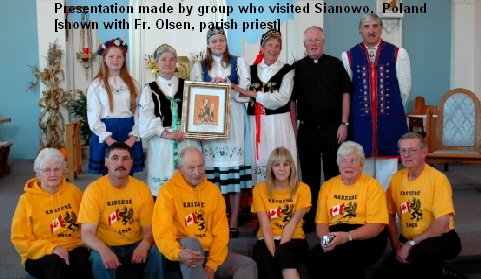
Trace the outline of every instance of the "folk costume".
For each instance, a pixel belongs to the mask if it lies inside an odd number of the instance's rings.
[[[105,165],[105,157],[107,146],[105,139],[109,136],[118,141],[125,141],[132,135],[138,137],[137,141],[132,147],[133,166],[131,172],[134,173],[143,171],[144,164],[143,153],[138,127],[138,113],[133,113],[130,109],[130,91],[126,83],[118,76],[114,77],[108,77],[108,81],[113,94],[113,111],[110,111],[108,94],[102,80],[99,78],[95,79],[89,86],[87,90],[87,115],[89,127],[93,131],[90,143],[90,151],[88,171],[95,174],[107,174],[108,170]],[[137,81],[133,80],[138,92],[140,87]],[[138,104],[138,96],[136,102]]]
[[[251,99],[248,105],[247,113],[249,116],[251,138],[253,174],[253,182],[258,183],[265,180],[267,163],[270,154],[276,147],[283,146],[289,150],[295,159],[297,156],[297,145],[290,115],[290,98],[294,84],[293,80],[294,76],[294,72],[290,65],[277,61],[268,67],[263,61],[255,65],[250,66],[251,72],[251,83],[250,90],[257,91],[257,97]]]
[[[252,188],[250,138],[245,103],[249,102],[249,97],[239,97],[239,92],[231,90],[230,110],[230,139],[224,140],[207,140],[202,142],[202,150],[205,158],[206,174],[208,180],[213,182],[218,185],[221,189],[222,194],[233,192],[239,192],[243,188]],[[211,70],[207,70],[203,61],[194,64],[191,75],[191,80],[196,81],[210,82],[213,77],[219,76],[225,79],[225,82],[239,84],[240,87],[247,88],[250,83],[250,73],[249,68],[242,57],[238,57],[231,59],[230,64],[226,69],[222,65],[222,56],[212,55],[213,59],[213,66]]]
[[[351,97],[351,110],[349,131],[348,135],[349,139],[362,145],[367,158],[376,158],[371,160],[367,159],[363,171],[379,180],[386,191],[391,176],[397,171],[397,163],[399,156],[397,152],[397,141],[408,129],[403,105],[407,102],[411,88],[411,74],[409,57],[405,49],[399,48],[385,41],[381,40],[376,47],[369,48],[362,42],[342,54],[343,63],[345,68],[352,80],[355,90]]]
[[[160,76],[155,81],[148,84],[143,89],[139,102],[139,133],[147,148],[147,174],[146,183],[151,190],[153,196],[157,196],[160,187],[170,179],[177,169],[178,157],[178,152],[187,146],[195,146],[201,149],[199,140],[193,139],[186,139],[180,143],[175,140],[162,138],[162,133],[166,130],[171,132],[180,130],[180,119],[182,115],[182,104],[184,84],[184,80],[173,76],[170,80]]]

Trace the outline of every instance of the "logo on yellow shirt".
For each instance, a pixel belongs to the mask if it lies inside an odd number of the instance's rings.
[[[52,234],[59,229],[65,226],[65,224],[63,220],[62,216],[58,216],[58,217],[54,219],[50,225],[51,234]]]

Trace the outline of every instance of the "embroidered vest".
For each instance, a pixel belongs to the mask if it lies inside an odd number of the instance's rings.
[[[282,78],[293,68],[289,64],[285,64],[282,69],[281,69],[273,76],[270,79],[265,85],[259,78],[257,72],[257,65],[250,65],[251,73],[251,84],[249,90],[259,91],[264,85],[264,92],[273,92],[279,90],[282,82]],[[290,106],[289,102],[281,107],[275,110],[271,110],[266,108],[264,108],[266,115],[270,115],[284,113],[290,111]],[[255,107],[256,99],[252,98],[248,105],[247,112],[248,115],[255,115]]]
[[[396,63],[399,48],[385,41],[381,41],[378,46],[374,65],[371,64],[368,51],[362,42],[348,51],[348,56],[352,73],[352,82],[355,89],[351,97],[351,108],[349,132],[350,139],[362,145],[367,158],[374,156],[383,158],[389,158],[398,157],[397,150],[397,142],[402,135],[408,131],[399,85],[396,74]]]
[[[154,103],[154,112],[155,116],[161,118],[162,124],[165,128],[172,128],[172,116],[171,103],[172,101],[167,99],[167,98],[161,90],[158,84],[155,81],[148,84],[151,90],[153,103]],[[184,79],[179,78],[178,89],[173,98],[177,99],[178,97],[181,101],[176,103],[179,119],[179,121],[182,115],[182,103],[184,84]],[[180,123],[177,124],[180,125]]]

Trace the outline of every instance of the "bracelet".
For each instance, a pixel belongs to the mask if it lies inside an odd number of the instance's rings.
[[[348,231],[348,235],[349,241],[352,241],[353,239],[351,235],[351,231]]]
[[[163,133],[167,130],[165,128],[160,134],[160,138],[162,138]]]

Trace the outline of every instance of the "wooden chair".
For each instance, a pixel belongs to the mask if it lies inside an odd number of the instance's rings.
[[[65,178],[70,181],[74,181],[76,177],[80,174],[82,165],[81,151],[80,138],[80,130],[82,119],[76,119],[67,124],[66,125],[66,138],[68,159],[67,160],[67,173],[65,174]]]
[[[13,144],[14,143],[3,141],[1,142],[0,143],[0,177],[4,176],[4,173],[10,173],[11,171],[11,169],[8,163],[9,154],[10,152],[10,148]]]
[[[410,132],[418,132],[426,138],[427,127],[428,127],[427,123],[427,119],[428,111],[430,111],[437,116],[438,110],[437,106],[426,105],[424,97],[416,96],[414,103],[414,111],[411,113],[407,113],[406,115],[408,118],[408,126]],[[432,121],[435,121],[434,117]],[[426,119],[426,121],[423,120]]]
[[[466,163],[481,165],[481,105],[477,96],[471,91],[459,88],[448,91],[442,98],[437,108],[438,112],[436,121],[434,120],[432,112],[428,112],[428,126],[426,139],[428,137],[429,152],[426,157],[427,164],[443,163],[447,163],[455,161]]]

